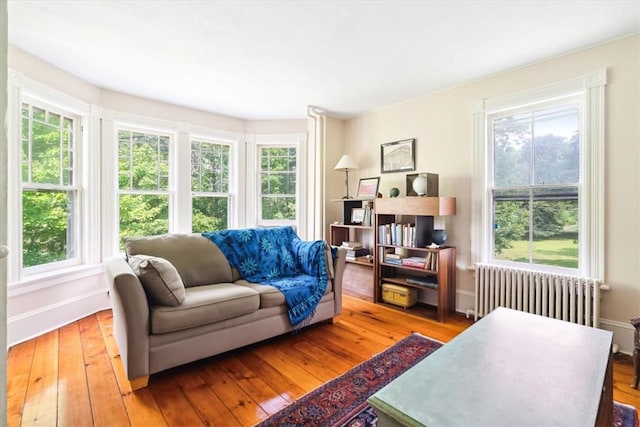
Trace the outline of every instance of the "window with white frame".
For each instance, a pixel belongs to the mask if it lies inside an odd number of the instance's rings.
[[[298,156],[298,146],[291,144],[281,145],[258,145],[259,184],[258,207],[259,225],[282,224],[296,225],[298,211],[297,206]]]
[[[119,204],[119,234],[121,238],[132,236],[145,236],[168,233],[170,229],[169,223],[170,201],[170,153],[172,138],[170,134],[146,131],[132,128],[118,127],[117,131],[118,145],[118,182]]]
[[[80,157],[77,153],[81,144],[80,131],[80,117],[64,110],[25,98],[21,107],[21,168],[22,172],[21,201],[22,265],[26,274],[42,272],[77,264],[81,261],[80,239],[81,209],[81,174]]]
[[[191,156],[192,232],[202,232],[220,230],[228,228],[229,222],[230,194],[230,164],[231,148],[229,144],[220,143],[200,139],[191,139]]]
[[[493,214],[493,259],[511,261],[528,264],[537,264],[578,269],[580,245],[579,220],[580,195],[582,191],[580,179],[580,143],[581,111],[579,97],[568,97],[537,105],[490,114],[487,119],[489,132],[489,148],[492,152],[493,164],[489,187]]]
[[[517,264],[532,269],[565,271],[570,273],[598,277],[602,276],[602,261],[597,259],[603,251],[603,198],[602,187],[604,163],[602,158],[604,138],[602,125],[604,114],[604,86],[606,73],[594,73],[598,78],[571,81],[517,95],[483,101],[481,108],[476,108],[476,193],[481,202],[482,212],[474,212],[474,223],[478,224],[474,237],[475,261]],[[584,82],[597,83],[586,87]]]

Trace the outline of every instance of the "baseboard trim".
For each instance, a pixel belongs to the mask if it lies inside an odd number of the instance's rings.
[[[621,322],[613,320],[601,318],[600,321],[600,329],[607,330],[613,332],[614,336],[613,342],[619,346],[618,352],[629,355],[633,354],[634,344],[634,338],[635,328],[629,323]]]
[[[7,346],[10,347],[56,329],[97,312],[111,307],[107,289],[88,293],[63,300],[11,317],[7,319]]]

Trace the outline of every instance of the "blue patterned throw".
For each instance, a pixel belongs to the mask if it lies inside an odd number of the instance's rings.
[[[289,318],[293,327],[301,325],[314,314],[316,306],[325,293],[328,277],[328,272],[324,250],[325,242],[321,240],[315,241],[302,241],[291,227],[277,227],[273,228],[255,228],[209,232],[202,235],[215,243],[225,255],[231,265],[239,271],[242,278],[250,282],[274,286],[283,293],[287,304]]]

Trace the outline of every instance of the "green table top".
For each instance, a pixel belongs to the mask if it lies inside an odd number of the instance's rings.
[[[503,308],[498,308],[369,398],[369,402],[377,409],[403,425],[436,427],[447,426],[498,426],[571,426],[582,427],[595,425],[612,342],[612,332],[606,331]]]

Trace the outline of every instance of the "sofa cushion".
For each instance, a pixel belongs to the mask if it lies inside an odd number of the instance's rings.
[[[161,257],[171,262],[182,279],[185,287],[232,282],[232,276],[231,267],[226,258],[217,246],[208,239],[197,233],[187,234],[175,233],[148,237],[130,237],[124,239],[126,253],[128,257],[141,254]]]
[[[260,297],[258,292],[248,287],[229,283],[214,284],[198,286],[185,289],[185,299],[179,307],[170,307],[158,305],[151,306],[151,334],[167,333],[199,326],[247,314],[258,310],[260,305]]]
[[[138,255],[129,257],[128,261],[132,269],[139,278],[150,300],[154,304],[158,304],[168,306],[178,306],[185,300],[185,288],[182,280],[175,268],[170,262],[162,258],[143,255]]]
[[[240,280],[234,283],[241,286],[246,286],[254,290],[259,293],[260,299],[260,309],[278,306],[281,305],[285,305],[285,301],[284,294],[276,288],[272,286],[247,282],[246,280]]]

